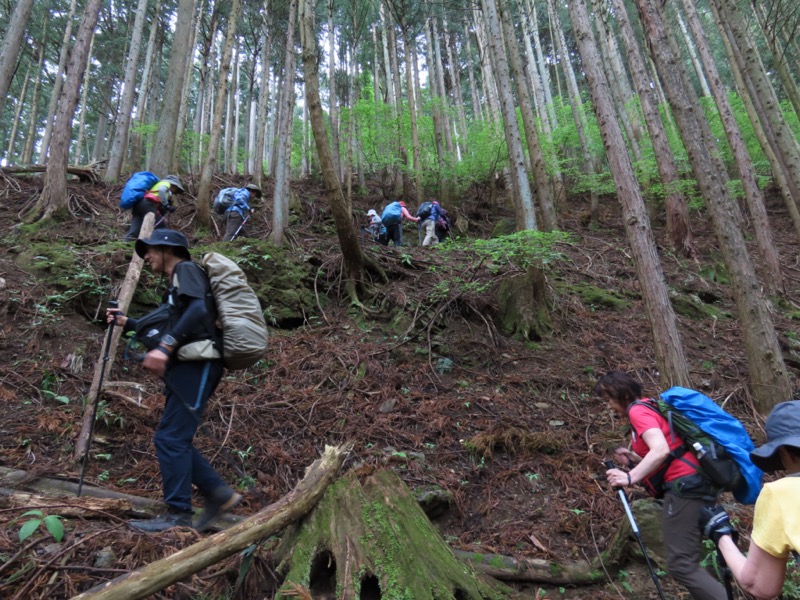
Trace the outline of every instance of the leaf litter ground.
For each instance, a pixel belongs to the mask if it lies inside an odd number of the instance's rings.
[[[346,467],[391,468],[414,490],[443,489],[452,497],[451,507],[435,520],[445,540],[455,549],[558,561],[590,560],[603,550],[624,517],[618,498],[602,483],[602,461],[625,440],[625,430],[591,392],[596,376],[612,368],[636,372],[651,393],[657,383],[651,337],[615,199],[607,199],[598,228],[586,228],[579,200],[563,217],[563,229],[572,233],[572,243],[558,244],[564,257],[547,276],[553,333],[540,341],[520,341],[503,336],[497,329],[495,289],[502,276],[466,257],[413,246],[402,248],[365,247],[390,276],[377,295],[385,311],[370,316],[345,305],[337,269],[328,267],[318,291],[327,297],[299,328],[272,331],[267,369],[226,376],[211,402],[195,443],[227,480],[246,491],[236,515],[252,514],[288,493],[326,444],[357,441]],[[16,233],[19,212],[37,195],[37,178],[1,182],[0,228],[4,241],[0,248],[0,379],[2,466],[76,481],[79,470],[70,457],[81,419],[80,398],[87,393],[104,332],[97,317],[103,306],[43,306],[41,299],[57,292],[18,265],[23,237]],[[0,596],[11,598],[67,598],[97,583],[166,556],[201,537],[186,529],[157,536],[137,534],[118,516],[64,520],[66,535],[60,545],[42,531],[20,543],[21,509],[0,507]],[[151,440],[162,402],[157,383],[119,360],[107,380],[146,382],[141,406],[112,398],[96,426],[86,484],[159,500],[160,478]],[[747,369],[736,319],[679,317],[694,386],[719,400],[746,422],[757,443],[763,439],[762,421],[755,416],[747,389]],[[123,234],[125,217],[114,207],[119,188],[70,184],[72,220],[47,231],[53,243],[85,248]],[[669,287],[712,301],[719,314],[736,314],[728,288],[707,274],[718,271],[719,254],[707,218],[693,221],[699,263],[661,252]],[[290,241],[297,252],[313,248],[329,266],[340,262],[324,193],[307,183],[297,187],[303,226],[292,228]],[[634,557],[623,574],[604,585],[571,589],[532,583],[518,587],[524,596],[544,598],[658,598],[647,571]],[[159,593],[161,598],[192,598],[226,592],[236,583],[241,559],[237,555]],[[777,200],[769,206],[787,280],[787,298],[796,313],[800,294],[800,271],[789,221]],[[487,237],[495,222],[509,212],[476,196],[464,200],[458,211],[470,219],[472,236]],[[262,598],[275,578],[267,543],[234,597]],[[628,305],[616,310],[577,291],[588,286],[615,291]],[[443,295],[434,293],[441,281],[457,277],[484,285]],[[186,201],[173,217],[173,224],[192,233],[194,207]],[[782,311],[772,311],[781,339],[788,342],[797,326]],[[268,235],[270,211],[258,212],[250,235]],[[670,599],[688,596],[667,577],[662,581]],[[376,195],[356,202],[359,214],[382,202]],[[748,509],[739,509],[743,525],[749,523]],[[59,515],[57,501],[44,512]],[[405,319],[389,320],[402,308]]]

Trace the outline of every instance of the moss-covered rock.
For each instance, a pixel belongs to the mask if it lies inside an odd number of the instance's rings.
[[[630,307],[630,302],[617,292],[603,289],[592,285],[583,283],[568,285],[562,283],[556,286],[560,292],[564,293],[577,295],[585,305],[592,309],[596,309],[600,308],[620,311],[625,310]]]
[[[516,224],[514,219],[508,218],[498,220],[491,234],[491,237],[494,238],[512,234],[516,231]]]
[[[729,312],[722,310],[712,304],[705,302],[697,293],[687,293],[670,290],[669,295],[671,304],[677,314],[693,319],[699,320],[711,317],[717,319],[729,319],[733,317]]]

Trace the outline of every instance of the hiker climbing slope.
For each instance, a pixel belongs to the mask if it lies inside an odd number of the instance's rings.
[[[154,232],[149,239],[136,241],[135,251],[150,267],[153,273],[165,275],[169,285],[161,306],[142,318],[133,319],[112,308],[107,310],[107,320],[136,333],[136,337],[148,350],[141,363],[144,368],[163,379],[166,399],[161,419],[155,433],[154,442],[161,472],[166,513],[154,519],[131,521],[131,526],[143,532],[159,532],[179,526],[192,526],[192,485],[196,486],[205,499],[205,509],[195,527],[201,531],[209,527],[218,516],[238,504],[242,497],[225,484],[210,464],[193,446],[193,439],[208,400],[220,382],[223,372],[220,331],[216,327],[217,309],[208,278],[202,268],[191,260],[186,237],[178,231],[163,229]],[[197,351],[190,357],[188,351],[192,345]]]
[[[145,215],[149,213],[156,213],[154,229],[159,229],[168,227],[165,218],[168,213],[174,211],[171,200],[174,194],[185,192],[185,188],[179,178],[174,175],[167,175],[164,179],[156,181],[148,190],[139,197],[131,207],[132,215],[130,226],[124,239],[131,241],[136,239],[139,235]],[[134,175],[153,175],[146,172]]]
[[[617,468],[606,470],[607,481],[615,488],[623,488],[649,480],[651,493],[658,497],[663,494],[662,526],[669,574],[685,587],[695,600],[725,600],[727,596],[723,585],[699,564],[702,557],[702,537],[697,527],[698,512],[705,506],[715,503],[717,492],[701,472],[696,458],[690,453],[683,454],[680,460],[670,460],[670,452],[682,446],[684,442],[676,436],[672,436],[666,419],[657,412],[641,404],[647,400],[642,395],[642,387],[634,378],[620,371],[612,371],[599,378],[594,390],[620,418],[629,420],[631,425],[632,450],[618,448],[615,452],[617,461],[632,468],[627,472]],[[667,468],[661,471],[666,462]]]
[[[387,231],[387,241],[393,241],[395,246],[403,246],[402,235],[402,223],[404,219],[415,223],[419,222],[419,218],[411,215],[408,211],[404,201],[394,201],[386,206],[383,211],[381,216],[381,220]]]
[[[244,226],[249,219],[253,211],[249,203],[251,197],[259,198],[263,195],[261,189],[254,184],[248,184],[243,188],[226,188],[220,191],[214,203],[215,212],[222,212],[225,217],[225,232],[222,241],[231,241],[237,237],[245,235]]]

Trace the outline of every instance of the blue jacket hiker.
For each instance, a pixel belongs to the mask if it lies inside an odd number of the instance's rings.
[[[107,309],[107,320],[136,333],[136,337],[148,350],[141,363],[144,368],[163,379],[165,386],[165,406],[153,439],[162,477],[163,496],[168,512],[153,519],[131,521],[130,525],[139,531],[154,533],[181,526],[192,527],[192,484],[204,498],[204,510],[194,527],[200,531],[207,529],[223,513],[231,509],[241,501],[241,495],[226,485],[211,465],[192,444],[206,404],[222,378],[221,335],[215,325],[217,310],[208,279],[202,268],[191,260],[186,237],[178,231],[160,229],[153,232],[152,238],[136,240],[135,251],[149,266],[153,273],[165,275],[170,284],[160,307],[140,318],[129,318],[117,309]]]
[[[245,234],[244,225],[253,211],[249,204],[251,196],[261,197],[262,193],[261,189],[257,186],[253,184],[249,184],[243,188],[229,188],[219,193],[230,191],[232,198],[230,207],[225,212],[225,223],[226,227],[223,241],[231,241],[237,237]]]

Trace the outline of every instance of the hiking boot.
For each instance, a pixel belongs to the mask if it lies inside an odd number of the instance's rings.
[[[144,520],[133,520],[128,522],[132,527],[142,532],[151,533],[155,533],[165,531],[177,527],[192,527],[192,512],[182,511],[171,511],[152,519]]]
[[[215,490],[206,499],[203,512],[195,525],[196,529],[201,532],[206,530],[212,526],[216,520],[224,514],[238,505],[242,501],[242,496],[228,487],[220,487]]]

